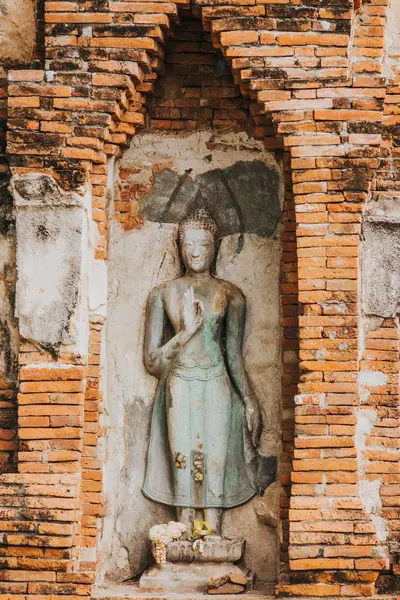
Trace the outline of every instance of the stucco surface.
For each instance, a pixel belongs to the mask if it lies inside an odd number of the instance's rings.
[[[17,250],[17,286],[18,302],[16,308],[21,336],[38,344],[47,349],[56,353],[61,344],[79,345],[79,337],[83,335],[84,329],[80,314],[83,303],[88,303],[83,293],[86,255],[83,248],[87,240],[87,216],[85,212],[83,198],[75,194],[63,192],[51,177],[43,175],[32,175],[13,179],[12,188],[16,208]]]
[[[148,531],[151,526],[174,517],[174,510],[147,500],[141,492],[144,475],[151,414],[157,380],[147,373],[143,364],[143,347],[145,307],[149,292],[157,284],[178,276],[181,268],[175,241],[177,229],[176,223],[161,223],[145,220],[142,228],[124,232],[116,220],[111,220],[107,336],[107,386],[103,422],[106,432],[104,478],[106,510],[99,547],[100,557],[99,583],[105,580],[121,581],[130,578],[144,569],[151,559]],[[240,287],[246,296],[248,306],[244,351],[246,364],[262,407],[264,426],[260,451],[269,456],[280,456],[280,323],[279,300],[280,246],[278,228],[270,238],[248,233],[227,235],[222,241],[217,264],[217,276],[231,281]],[[279,167],[259,143],[248,141],[249,148],[243,147],[244,140],[231,134],[229,147],[217,151],[218,159],[210,163],[205,132],[181,139],[158,136],[142,136],[135,141],[123,160],[122,168],[134,167],[136,183],[147,184],[153,178],[153,165],[166,166],[180,174],[190,167],[195,175],[216,168],[226,168],[239,160],[262,160],[279,174]],[[275,581],[279,561],[278,542],[279,534],[260,499],[254,499],[244,506],[224,512],[224,535],[246,539],[245,563],[263,580]],[[275,192],[281,202],[281,184],[278,176]]]
[[[0,0],[0,63],[13,65],[18,64],[28,63],[32,58],[35,42],[36,33],[35,4],[34,0]]]

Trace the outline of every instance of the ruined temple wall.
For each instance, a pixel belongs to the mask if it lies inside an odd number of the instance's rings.
[[[288,308],[282,322],[293,342],[285,347],[284,382],[298,390],[291,498],[284,499],[282,510],[290,509],[289,582],[282,579],[281,594],[351,596],[375,594],[378,572],[393,578],[398,569],[396,543],[398,513],[395,487],[397,452],[366,455],[369,434],[397,442],[397,348],[394,337],[397,326],[394,315],[365,331],[360,299],[360,244],[364,207],[378,191],[396,197],[397,162],[398,80],[392,59],[384,54],[387,0],[371,0],[355,3],[345,0],[339,10],[332,0],[305,3],[244,1],[231,3],[201,0],[193,3],[214,43],[229,59],[243,95],[252,97],[252,114],[269,116],[287,151],[286,169],[295,197],[288,192],[282,234],[284,257],[283,304]],[[144,119],[145,94],[151,93],[162,69],[164,41],[177,20],[179,3],[159,3],[151,8],[145,3],[47,3],[47,35],[44,68],[10,72],[9,132],[8,157],[14,176],[46,172],[65,189],[76,189],[83,198],[91,181],[93,223],[97,232],[90,245],[99,264],[107,257],[108,161],[121,152]],[[7,509],[2,524],[7,583],[1,584],[4,594],[88,594],[96,565],[96,520],[104,511],[101,483],[102,456],[96,450],[102,433],[97,423],[101,409],[100,348],[104,316],[90,315],[91,341],[88,358],[62,351],[57,358],[28,344],[21,347],[20,361],[29,367],[21,369],[20,404],[25,406],[18,428],[25,439],[16,475],[2,476],[1,504]],[[371,380],[357,378],[364,367],[386,377],[384,389],[365,390]],[[60,417],[70,417],[75,403],[79,417],[70,428],[63,418],[35,421],[38,411],[59,411],[62,404]],[[119,28],[126,16],[141,34],[123,38]],[[298,386],[295,330],[300,323],[300,382]],[[377,349],[374,334],[392,342]],[[372,473],[372,495],[375,505],[365,502]],[[377,420],[361,419],[363,408],[366,415],[376,410]],[[24,532],[13,536],[16,521]],[[69,361],[76,362],[77,369],[67,370]],[[57,454],[48,454],[57,439]],[[390,519],[390,536],[384,537]],[[291,446],[290,426],[286,440]]]

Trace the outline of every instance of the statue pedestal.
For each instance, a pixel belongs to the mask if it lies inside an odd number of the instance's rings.
[[[207,592],[207,582],[211,577],[218,578],[228,574],[244,575],[242,571],[235,563],[243,556],[245,542],[241,540],[229,540],[217,538],[204,542],[203,553],[193,549],[193,543],[189,541],[177,541],[170,544],[167,551],[167,564],[162,566],[154,565],[144,572],[140,579],[140,589],[155,592],[173,592],[180,593]]]
[[[178,562],[190,563],[194,562],[227,563],[234,563],[241,559],[244,552],[245,544],[244,540],[229,540],[210,535],[206,537],[203,543],[203,548],[201,554],[198,549],[193,550],[193,542],[186,540],[181,540],[170,543],[167,549],[167,562],[177,563]]]

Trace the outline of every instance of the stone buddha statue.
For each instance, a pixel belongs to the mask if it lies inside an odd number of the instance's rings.
[[[146,476],[142,492],[149,498],[157,502],[177,507],[177,519],[186,524],[190,532],[196,511],[202,510],[215,535],[221,535],[221,510],[243,504],[256,494],[257,488],[252,475],[255,452],[260,436],[261,422],[259,406],[246,371],[243,355],[243,343],[246,309],[246,300],[240,289],[231,283],[217,278],[213,272],[220,239],[219,227],[205,208],[194,211],[179,223],[178,244],[184,271],[182,276],[154,288],[150,294],[147,307],[144,356],[146,369],[160,380],[154,404]]]

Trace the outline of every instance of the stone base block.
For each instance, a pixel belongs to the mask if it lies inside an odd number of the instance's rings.
[[[156,565],[145,571],[140,580],[140,590],[145,590],[155,592],[162,592],[166,593],[171,592],[180,593],[207,592],[207,583],[210,577],[218,578],[230,573],[244,575],[239,567],[229,562],[193,562],[189,564],[181,562],[179,563],[168,563],[163,566]]]
[[[231,563],[239,561],[243,554],[245,546],[244,540],[232,540],[224,539],[214,536],[209,536],[204,542],[201,554],[198,549],[193,549],[193,543],[186,540],[181,540],[170,543],[167,549],[167,561],[175,563],[180,562],[189,563],[194,562]]]

